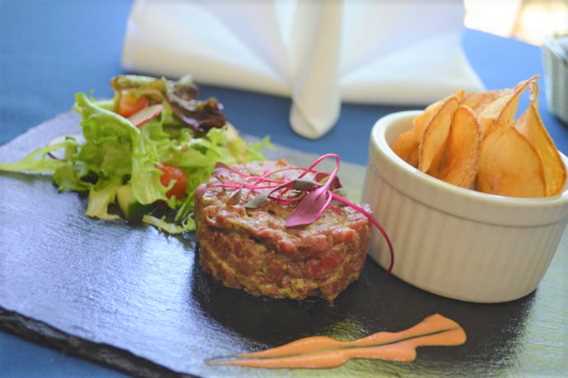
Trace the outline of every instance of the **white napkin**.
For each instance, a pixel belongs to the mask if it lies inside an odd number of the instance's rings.
[[[462,2],[426,2],[419,0],[391,1],[370,1],[251,0],[206,2],[201,0],[136,0],[129,19],[123,54],[123,64],[126,69],[171,76],[180,76],[190,73],[198,82],[245,89],[292,97],[293,103],[290,116],[291,127],[298,133],[309,138],[317,138],[328,132],[338,119],[341,100],[366,103],[425,104],[432,102],[458,89],[473,91],[482,89],[482,84],[468,63],[460,45],[460,33],[463,27],[464,8]]]

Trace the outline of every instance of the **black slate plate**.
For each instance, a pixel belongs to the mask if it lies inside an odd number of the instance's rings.
[[[401,376],[424,375],[434,376],[561,375],[566,372],[568,245],[566,235],[548,273],[536,293],[515,302],[496,305],[481,305],[449,300],[423,292],[389,275],[369,260],[359,281],[341,295],[333,306],[319,300],[300,302],[271,300],[253,297],[239,291],[222,287],[200,271],[194,241],[167,236],[151,228],[91,220],[84,216],[85,201],[74,193],[58,194],[48,178],[6,174],[0,176],[0,327],[14,333],[120,369],[135,375],[178,374],[208,376]],[[420,348],[417,361],[410,364],[363,360],[350,362],[340,368],[331,370],[260,370],[207,366],[205,359],[274,346],[308,335],[326,335],[347,339],[382,330],[399,330],[415,324],[426,316],[438,312],[457,321],[466,329],[469,338],[465,346]],[[66,114],[36,128],[0,149],[0,161],[13,160],[56,136],[77,132],[75,115]],[[343,168],[353,191],[361,185],[362,168],[350,165]],[[298,162],[306,162],[311,156],[286,150],[278,153],[291,156]]]

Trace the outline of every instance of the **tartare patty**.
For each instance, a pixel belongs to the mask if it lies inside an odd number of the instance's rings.
[[[366,217],[349,207],[332,203],[317,221],[306,226],[286,227],[286,219],[294,210],[294,205],[283,205],[270,199],[254,208],[244,207],[248,202],[263,192],[244,189],[231,189],[220,187],[223,182],[240,183],[245,179],[234,171],[250,174],[260,175],[269,171],[290,167],[285,160],[250,163],[234,166],[230,169],[222,166],[217,168],[209,181],[198,189],[196,196],[197,235],[199,243],[199,259],[201,268],[228,287],[242,289],[253,295],[261,295],[278,298],[302,299],[313,296],[320,296],[331,302],[352,282],[358,278],[366,258],[370,228]],[[298,176],[298,171],[286,171],[271,177],[293,179]]]

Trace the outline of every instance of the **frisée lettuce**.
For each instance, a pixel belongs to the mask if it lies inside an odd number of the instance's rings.
[[[193,214],[195,191],[198,185],[208,179],[217,163],[234,164],[263,159],[262,149],[270,145],[268,138],[253,144],[246,143],[231,125],[225,121],[221,105],[215,99],[197,100],[197,87],[186,77],[177,82],[149,77],[126,75],[112,79],[115,95],[112,101],[98,101],[82,93],[76,94],[75,109],[81,116],[82,140],[68,136],[60,142],[36,149],[19,161],[12,163],[0,163],[0,171],[52,175],[53,181],[60,191],[88,192],[87,216],[105,220],[126,219],[131,222],[144,222],[172,234],[195,230]]]

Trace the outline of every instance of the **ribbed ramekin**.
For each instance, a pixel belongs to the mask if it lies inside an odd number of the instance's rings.
[[[422,173],[399,158],[389,146],[399,134],[409,129],[418,111],[407,111],[392,114],[378,120],[372,129],[369,148],[369,161],[364,187],[363,200],[369,205],[388,233],[394,245],[395,253],[394,275],[419,288],[446,297],[474,302],[493,303],[515,300],[534,291],[545,273],[557,249],[568,220],[568,191],[566,187],[560,196],[545,198],[515,198],[487,194],[457,187]],[[385,269],[390,263],[386,243],[375,234],[371,241],[370,256]],[[563,162],[568,165],[568,159],[562,154]]]

